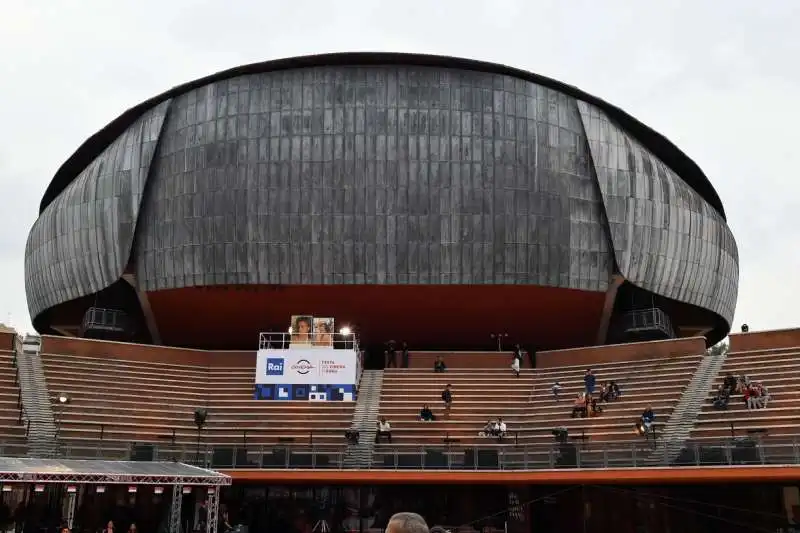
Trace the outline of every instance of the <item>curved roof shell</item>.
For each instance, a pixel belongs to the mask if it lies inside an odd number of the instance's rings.
[[[471,70],[511,76],[526,80],[558,91],[594,105],[601,109],[639,141],[646,148],[671,168],[725,219],[725,212],[717,192],[697,164],[665,137],[636,119],[621,109],[575,87],[553,79],[516,68],[488,62],[451,57],[432,55],[377,52],[357,52],[314,55],[281,59],[249,64],[232,68],[180,85],[130,108],[102,129],[87,139],[59,168],[45,192],[40,205],[40,214],[59,195],[61,191],[105,149],[147,110],[175,96],[219,80],[257,73],[324,66],[341,66],[410,65]]]

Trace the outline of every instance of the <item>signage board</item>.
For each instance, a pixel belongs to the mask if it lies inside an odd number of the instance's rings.
[[[255,395],[256,399],[316,401],[353,401],[355,397],[355,389],[361,362],[358,352],[351,350],[337,350],[330,348],[311,347],[307,349],[295,348],[284,350],[262,349],[257,352],[257,358],[255,382],[256,388]]]

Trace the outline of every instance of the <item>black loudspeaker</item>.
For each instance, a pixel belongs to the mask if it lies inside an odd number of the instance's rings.
[[[498,469],[500,466],[500,458],[498,452],[495,450],[477,450],[477,455],[473,449],[467,449],[464,454],[463,467],[465,469]]]
[[[558,446],[558,457],[556,461],[556,468],[577,468],[577,450],[575,445],[570,443],[565,443]]]
[[[227,447],[214,447],[212,457],[212,467],[221,468],[230,468],[235,466],[234,459],[234,449]]]
[[[479,469],[496,469],[500,467],[500,459],[497,450],[489,449],[479,449],[477,456],[477,465]]]
[[[739,438],[735,440],[734,446],[731,451],[731,461],[734,465],[753,464],[760,464],[761,460],[756,441],[750,438]]]
[[[153,461],[155,454],[155,448],[153,444],[133,444],[131,450],[131,461]]]
[[[398,457],[398,468],[405,469],[421,469],[423,465],[423,456],[420,454],[399,454]]]
[[[243,448],[237,448],[236,451],[235,462],[234,464],[236,468],[240,468],[247,467],[252,465],[248,456],[247,449]]]
[[[311,468],[313,465],[313,456],[309,453],[303,453],[291,452],[289,456],[289,468]]]
[[[285,468],[288,463],[287,452],[286,448],[280,447],[276,447],[269,453],[264,454],[262,461],[264,466],[268,467]]]
[[[427,468],[446,469],[448,466],[447,456],[440,450],[436,450],[426,449],[425,454],[424,462],[424,466]]]

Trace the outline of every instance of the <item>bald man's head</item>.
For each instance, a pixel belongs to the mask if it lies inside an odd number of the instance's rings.
[[[419,514],[413,513],[404,512],[400,513],[396,513],[391,517],[387,526],[386,533],[429,533],[429,529],[424,519]]]

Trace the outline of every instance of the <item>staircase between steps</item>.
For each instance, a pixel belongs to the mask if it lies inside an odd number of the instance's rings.
[[[57,453],[57,428],[45,379],[43,366],[40,355],[41,347],[41,337],[33,335],[26,335],[17,356],[20,389],[24,413],[28,427],[28,441],[29,455],[35,457],[54,457]]]
[[[644,460],[647,465],[669,465],[677,459],[696,422],[704,404],[707,400],[714,380],[722,368],[727,357],[727,352],[717,355],[706,355],[702,360],[663,429],[662,434],[658,436],[659,442],[655,450]]]
[[[362,468],[366,469],[372,467],[374,445],[377,428],[378,415],[383,383],[383,370],[364,370],[362,374],[353,418],[350,429],[359,432],[359,442],[355,444],[348,444],[344,460],[344,468],[355,469]]]

